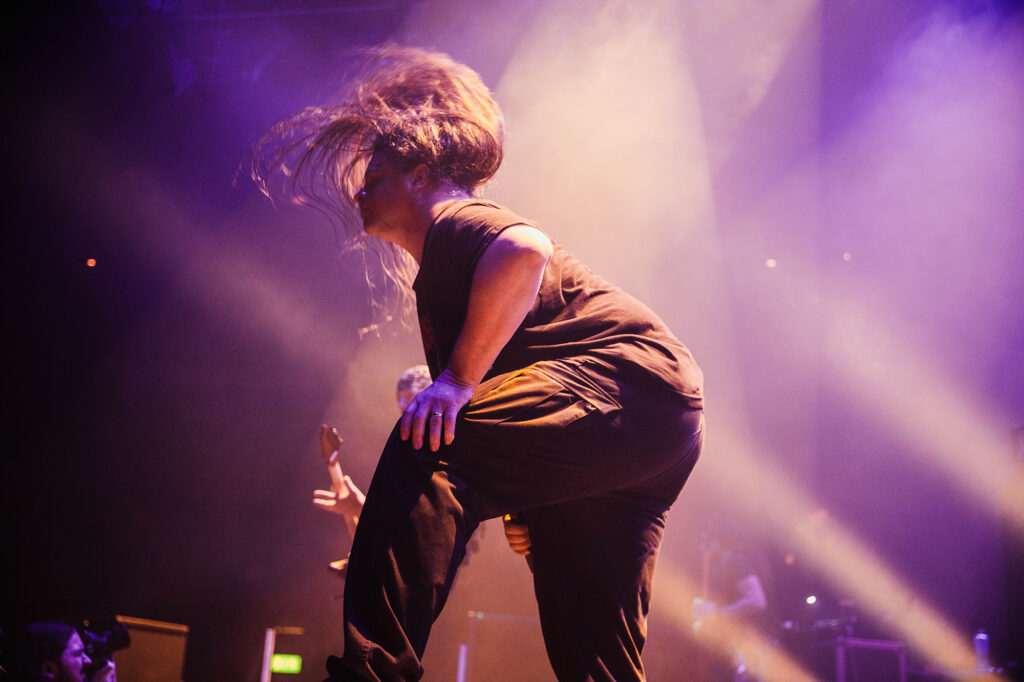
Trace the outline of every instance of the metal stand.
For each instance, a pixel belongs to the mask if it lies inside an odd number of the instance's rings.
[[[467,641],[459,645],[456,682],[467,682],[468,660],[469,651],[473,643],[477,623],[484,621],[494,621],[510,623],[525,623],[539,626],[539,617],[527,615],[491,613],[470,610],[467,615],[469,621],[467,629]]]
[[[275,627],[271,628],[266,628],[260,677],[260,682],[270,682],[272,673],[271,668],[271,664],[275,650],[276,644],[276,637],[278,634],[287,635],[304,635],[304,629],[300,627]]]

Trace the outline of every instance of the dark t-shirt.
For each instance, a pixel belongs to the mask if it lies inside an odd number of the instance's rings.
[[[539,292],[529,313],[496,359],[486,378],[521,369],[538,361],[577,357],[593,357],[647,387],[668,389],[683,398],[690,407],[699,408],[703,403],[702,374],[689,351],[675,338],[660,319],[643,304],[601,278],[555,243],[553,255],[544,272]],[[414,284],[420,325],[427,362],[435,378],[448,364],[466,317],[474,271],[485,250],[504,229],[519,224],[537,227],[535,223],[489,201],[472,199],[455,202],[444,208],[427,233],[419,272]]]

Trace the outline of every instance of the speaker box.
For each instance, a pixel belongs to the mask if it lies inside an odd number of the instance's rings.
[[[129,631],[130,643],[128,648],[118,651],[114,656],[118,680],[125,682],[182,682],[185,652],[189,628],[184,625],[118,615],[117,619]]]
[[[867,680],[875,682],[907,682],[907,665],[905,648],[903,642],[842,636],[837,638],[836,647],[836,682]]]

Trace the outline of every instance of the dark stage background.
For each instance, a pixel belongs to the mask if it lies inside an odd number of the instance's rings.
[[[257,680],[265,627],[300,626],[307,632],[278,646],[306,654],[303,679],[319,679],[323,657],[340,649],[340,582],[325,566],[348,550],[341,523],[311,506],[311,490],[328,486],[314,440],[320,422],[334,423],[345,436],[347,472],[365,484],[394,417],[393,382],[401,370],[422,360],[415,331],[385,328],[378,335],[357,333],[371,322],[364,277],[331,224],[315,212],[269,205],[236,170],[261,132],[288,112],[329,99],[347,64],[345,50],[390,39],[444,50],[480,71],[504,107],[510,130],[507,162],[488,195],[534,218],[596,270],[648,302],[692,349],[708,375],[709,437],[706,454],[671,518],[656,585],[648,661],[652,680],[685,679],[701,656],[689,633],[689,602],[699,582],[699,536],[727,514],[770,556],[775,621],[802,627],[856,613],[858,634],[908,642],[914,667],[957,667],[979,626],[988,629],[1001,664],[1019,655],[1022,458],[1011,431],[1024,425],[1024,28],[1019,7],[1009,2],[675,2],[405,1],[327,2],[106,0],[5,9],[4,123],[8,443],[3,456],[2,622],[117,613],[189,625],[184,680]],[[491,522],[485,526],[426,656],[427,680],[453,680],[457,647],[469,640],[476,680],[540,680],[547,676],[528,573]],[[798,636],[791,651],[809,670],[820,664],[820,652]]]

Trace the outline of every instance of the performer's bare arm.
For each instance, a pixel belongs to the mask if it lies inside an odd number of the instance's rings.
[[[749,574],[737,582],[737,588],[741,595],[739,599],[732,603],[721,607],[720,611],[724,613],[737,613],[741,614],[764,610],[767,604],[763,586],[757,574]]]
[[[454,349],[450,364],[404,411],[401,420],[401,435],[404,440],[411,437],[413,447],[419,449],[427,437],[431,451],[438,451],[442,438],[447,445],[454,440],[456,419],[459,411],[470,399],[475,389],[530,310],[539,290],[544,270],[552,255],[553,247],[548,237],[535,228],[525,225],[517,225],[505,229],[486,249],[475,270],[465,324]]]
[[[713,602],[702,599],[695,600],[692,609],[694,616],[701,620],[717,614],[731,614],[742,616],[764,610],[767,606],[766,596],[760,578],[755,574],[748,574],[735,584],[740,596],[736,601],[719,607]]]

